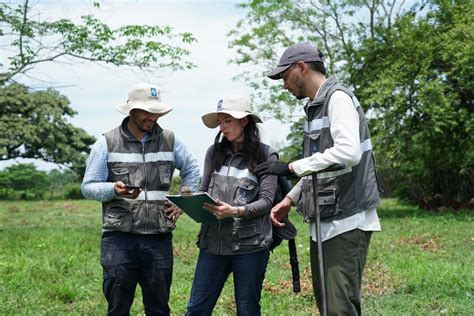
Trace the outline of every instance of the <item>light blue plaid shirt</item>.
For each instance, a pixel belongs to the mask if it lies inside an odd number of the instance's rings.
[[[103,134],[95,143],[92,147],[86,165],[86,169],[81,187],[82,192],[85,197],[89,199],[93,199],[102,202],[107,202],[117,197],[114,188],[114,182],[106,182],[108,177],[108,169],[107,165],[108,157],[108,149],[105,136]],[[183,143],[175,137],[174,148],[174,165],[180,172],[180,176],[182,180],[182,186],[188,186],[193,192],[197,192],[200,176],[200,171],[196,160],[187,150]],[[148,136],[146,134],[141,143],[147,142]]]

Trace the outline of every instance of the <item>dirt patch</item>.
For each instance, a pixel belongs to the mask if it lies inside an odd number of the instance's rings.
[[[288,293],[293,291],[293,285],[291,275],[288,279],[282,279],[276,284],[270,284],[265,278],[263,286],[265,292],[271,293],[275,295],[285,295]],[[312,295],[313,291],[312,290],[312,286],[311,271],[309,266],[302,271],[300,269],[300,281],[301,295]],[[287,269],[291,270],[289,263]]]
[[[12,206],[8,206],[7,210],[12,213],[16,213],[20,212],[21,209],[18,206],[14,205],[10,205]]]
[[[78,204],[70,203],[64,203],[58,206],[65,211],[67,213],[82,213],[82,211]]]
[[[48,209],[52,207],[52,203],[50,202],[43,201],[39,203],[39,209],[41,210]]]
[[[197,247],[193,244],[181,243],[174,243],[173,247],[173,251],[174,257],[179,258],[181,259],[179,260],[185,263],[188,264],[196,263],[198,255],[198,251]]]
[[[27,219],[22,219],[20,223],[22,224],[20,225],[26,226],[30,225],[31,222]]]
[[[364,296],[378,296],[389,293],[394,293],[396,290],[396,280],[394,279],[383,265],[377,262],[368,262],[365,268],[363,273],[362,292]]]
[[[414,245],[418,246],[420,250],[432,253],[436,253],[439,249],[439,237],[435,237],[426,235],[416,235],[414,236],[406,237],[402,237],[395,241],[394,245],[398,247],[403,247],[407,245]]]
[[[235,316],[237,313],[237,309],[234,296],[232,295],[228,296],[222,297],[219,298],[219,303],[221,306],[225,306],[225,310],[230,310]]]

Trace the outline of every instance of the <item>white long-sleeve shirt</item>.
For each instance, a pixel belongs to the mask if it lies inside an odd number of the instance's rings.
[[[322,153],[317,152],[311,156],[292,162],[294,173],[300,177],[325,169],[334,164],[342,164],[347,167],[350,167],[358,164],[361,158],[362,153],[359,132],[359,116],[349,95],[341,91],[335,91],[330,98],[328,106],[328,114],[331,135],[334,141],[334,146],[327,149]],[[360,229],[366,231],[381,231],[380,222],[375,208],[369,210],[363,211],[342,219],[334,220],[330,222],[321,222],[321,227],[322,241],[325,241],[345,232],[355,229]],[[295,203],[300,199],[302,182],[301,179],[287,195]],[[316,227],[314,223],[310,223],[310,234],[313,240],[317,241]]]

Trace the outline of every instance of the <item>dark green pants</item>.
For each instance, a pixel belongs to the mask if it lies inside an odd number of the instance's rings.
[[[362,273],[368,252],[368,248],[371,236],[371,232],[367,232],[357,229],[355,229],[323,242],[323,248],[324,268],[327,287],[328,315],[361,315],[361,291]],[[317,243],[310,239],[310,251],[313,288],[319,309],[321,310],[321,302],[319,292],[319,277],[317,247]]]

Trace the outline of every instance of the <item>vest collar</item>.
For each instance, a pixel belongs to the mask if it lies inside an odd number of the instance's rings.
[[[122,122],[120,130],[121,134],[126,140],[131,141],[139,141],[134,137],[136,136],[133,136],[128,127],[128,122],[131,116],[127,116]],[[161,134],[163,130],[160,126],[156,123],[150,132],[148,132],[148,140],[154,139],[158,138]]]
[[[320,106],[325,103],[324,102],[330,89],[337,83],[337,81],[336,77],[332,75],[332,76],[328,77],[320,87],[315,98],[311,101],[306,104],[304,108],[305,112],[308,113],[308,108],[314,106]]]

